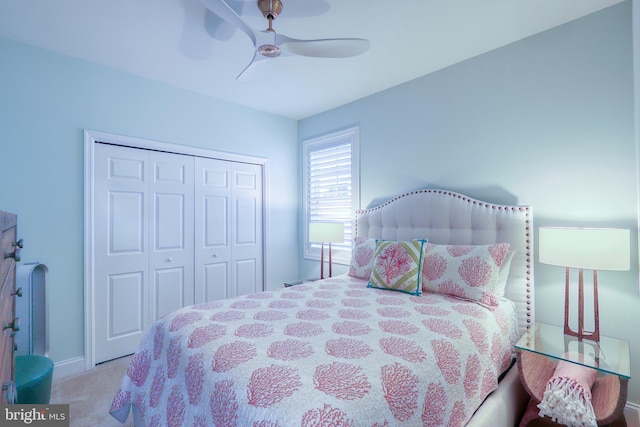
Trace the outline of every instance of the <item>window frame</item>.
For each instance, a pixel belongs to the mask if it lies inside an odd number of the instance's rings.
[[[309,233],[310,212],[309,193],[310,153],[317,151],[349,143],[351,150],[351,190],[350,223],[345,222],[345,230],[351,229],[351,235],[345,232],[345,241],[342,245],[338,244],[332,244],[332,259],[334,264],[350,265],[352,243],[355,231],[355,212],[359,209],[360,191],[359,136],[359,125],[324,135],[319,137],[303,140],[303,175],[302,179],[303,193],[303,210],[302,219],[304,259],[315,260],[320,260],[320,251],[321,245],[316,243],[310,243],[308,239]],[[325,245],[325,260],[327,256],[327,245]]]

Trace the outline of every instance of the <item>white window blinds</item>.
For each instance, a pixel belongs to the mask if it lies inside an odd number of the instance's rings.
[[[343,132],[305,142],[304,146],[305,156],[305,172],[304,176],[305,186],[305,236],[308,236],[308,223],[313,222],[340,222],[344,223],[345,238],[343,244],[332,243],[332,248],[339,251],[335,257],[337,261],[347,261],[353,238],[353,218],[356,208],[358,175],[357,162],[357,128],[353,128]],[[320,248],[318,244],[312,244],[305,239],[306,255],[313,255],[314,249]]]

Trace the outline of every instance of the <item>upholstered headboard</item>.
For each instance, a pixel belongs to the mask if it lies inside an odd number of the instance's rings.
[[[522,333],[534,322],[533,253],[532,214],[530,206],[491,204],[446,190],[424,189],[400,195],[376,207],[358,211],[356,215],[356,235],[388,240],[427,239],[434,244],[461,244],[480,245],[496,243],[510,243],[510,249],[515,251],[509,274],[505,296],[515,303],[518,314],[520,332]]]

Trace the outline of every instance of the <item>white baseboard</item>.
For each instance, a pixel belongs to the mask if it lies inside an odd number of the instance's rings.
[[[633,403],[627,402],[625,406],[624,411],[625,419],[627,423],[627,427],[640,427],[640,405]]]
[[[85,357],[76,357],[78,358],[69,359],[64,361],[58,362],[54,364],[53,378],[54,380],[63,378],[84,372],[85,370]]]

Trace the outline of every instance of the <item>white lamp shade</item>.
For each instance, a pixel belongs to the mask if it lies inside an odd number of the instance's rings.
[[[311,222],[309,225],[309,242],[330,243],[344,243],[344,223],[336,222]]]
[[[547,227],[539,227],[539,261],[542,263],[573,268],[599,270],[612,270],[621,271],[630,269],[630,231],[626,229],[598,228]]]

